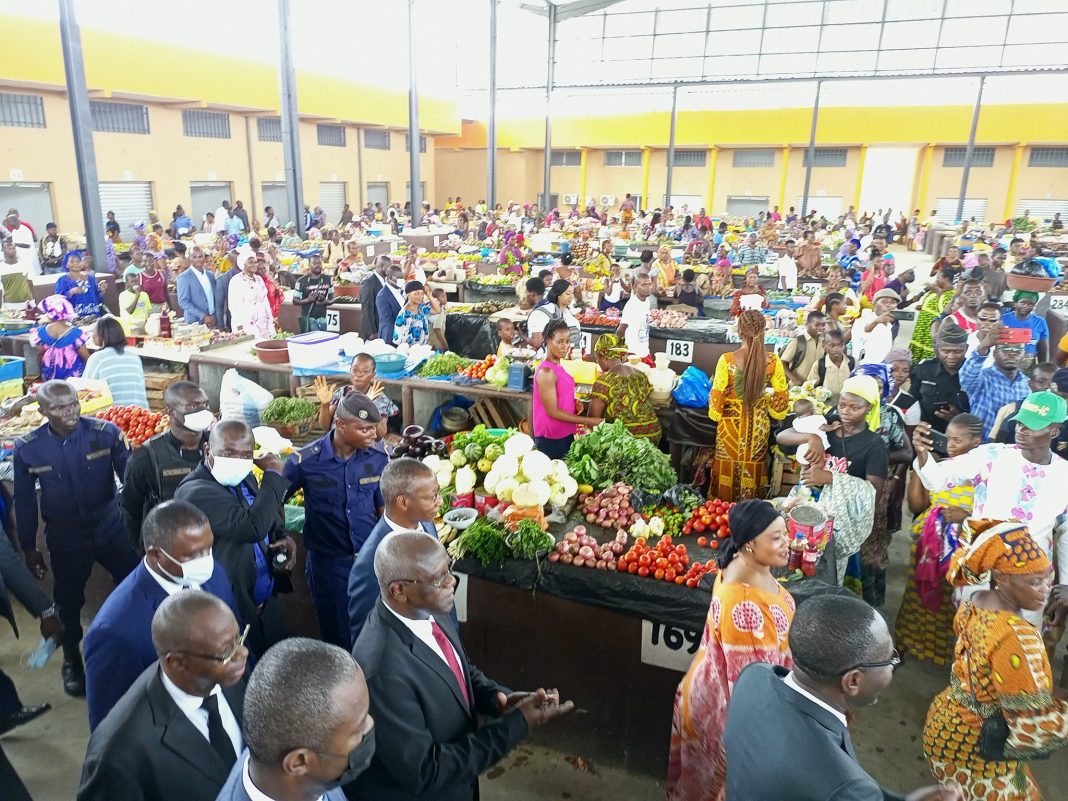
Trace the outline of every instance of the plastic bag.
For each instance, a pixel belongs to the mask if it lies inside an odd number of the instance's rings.
[[[224,373],[220,387],[220,420],[235,419],[242,420],[251,427],[260,426],[262,412],[273,399],[272,393],[254,382],[240,375],[236,369],[232,368]]]
[[[673,397],[678,405],[698,408],[707,406],[711,390],[711,381],[705,373],[695,366],[689,366],[680,377],[678,384],[672,392]]]
[[[661,496],[661,503],[671,506],[679,510],[693,509],[702,504],[705,498],[701,490],[691,484],[678,484],[665,491]]]

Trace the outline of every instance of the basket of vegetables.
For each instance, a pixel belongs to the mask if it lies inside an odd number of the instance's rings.
[[[311,430],[317,419],[318,407],[314,401],[304,398],[280,397],[271,401],[261,414],[261,423],[277,430],[281,436],[290,439],[306,436]]]

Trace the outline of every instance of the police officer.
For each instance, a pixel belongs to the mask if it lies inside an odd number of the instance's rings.
[[[179,381],[167,387],[164,393],[164,401],[170,424],[170,430],[157,435],[133,452],[130,458],[121,494],[121,502],[131,543],[140,550],[140,529],[145,516],[158,504],[172,499],[179,482],[200,464],[206,431],[216,420],[209,408],[208,395],[197,384],[187,381]]]
[[[306,577],[316,611],[322,639],[351,651],[347,585],[354,559],[382,514],[384,503],[379,487],[380,477],[388,461],[385,451],[377,441],[377,427],[381,417],[373,401],[364,394],[352,391],[337,406],[333,430],[289,457],[283,473],[290,483],[290,494],[303,488],[305,499],[304,541],[307,552]]]
[[[116,585],[132,571],[139,559],[128,541],[116,496],[116,476],[123,477],[131,451],[121,431],[111,422],[80,416],[80,402],[71,384],[55,379],[42,384],[37,393],[38,406],[48,422],[16,440],[13,462],[16,526],[27,566],[40,579],[47,572],[43,555],[37,550],[38,514],[35,482],[40,482],[40,510],[45,523],[45,538],[54,575],[53,595],[64,630],[63,644],[64,660],[62,671],[64,691],[73,696],[85,696],[85,675],[79,644],[82,638],[80,612],[85,600],[85,586],[95,562],[99,562],[110,574]]]

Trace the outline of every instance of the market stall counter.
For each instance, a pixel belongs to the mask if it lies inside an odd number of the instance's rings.
[[[673,367],[678,370],[692,364],[711,376],[722,353],[737,349],[736,338],[732,336],[729,325],[725,321],[706,319],[694,319],[681,328],[666,328],[650,327],[650,353],[664,352],[669,354]],[[614,327],[587,325],[582,326],[584,340],[589,337],[584,350],[590,352],[602,334],[615,332]]]
[[[328,330],[339,333],[351,332],[359,332],[362,319],[362,307],[356,299],[354,302],[335,302],[327,305],[327,320]],[[278,322],[281,329],[294,333],[300,333],[299,320],[301,308],[288,300],[281,305],[278,317]]]

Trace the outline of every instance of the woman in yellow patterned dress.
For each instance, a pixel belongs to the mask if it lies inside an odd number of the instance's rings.
[[[656,444],[660,440],[662,429],[658,416],[649,399],[652,387],[645,373],[621,361],[626,349],[614,334],[602,334],[594,347],[595,356],[601,373],[592,387],[589,415],[611,422],[618,420],[624,424],[633,436],[647,438]]]
[[[793,665],[788,646],[788,632],[796,608],[791,594],[771,575],[771,569],[785,567],[789,559],[786,522],[767,501],[753,500],[740,503],[729,511],[730,536],[724,540],[718,559],[721,569],[713,589],[712,600],[699,649],[675,696],[667,782],[667,801],[716,801],[725,795],[726,765],[722,741],[731,689],[743,668],[756,661],[789,668]]]
[[[1051,588],[1053,569],[1043,547],[1035,543],[1023,523],[972,519],[967,522],[958,548],[951,560],[948,578],[956,586],[990,583],[990,587],[966,598],[953,621],[958,639],[949,686],[933,700],[924,729],[924,751],[936,780],[944,784],[958,782],[967,801],[1038,801],[1042,796],[1025,761],[1043,756],[1068,743],[1068,702],[1054,697],[1051,668],[1040,632],[1022,617],[1023,612],[1044,609]],[[981,746],[984,721],[1000,717],[1007,723],[1007,736],[987,736]]]
[[[738,317],[738,332],[743,344],[737,351],[722,355],[717,363],[709,401],[709,417],[718,424],[709,496],[729,501],[738,501],[764,496],[769,479],[767,461],[772,419],[782,420],[788,412],[789,394],[783,365],[776,354],[764,350],[765,317],[760,311],[746,310]]]

